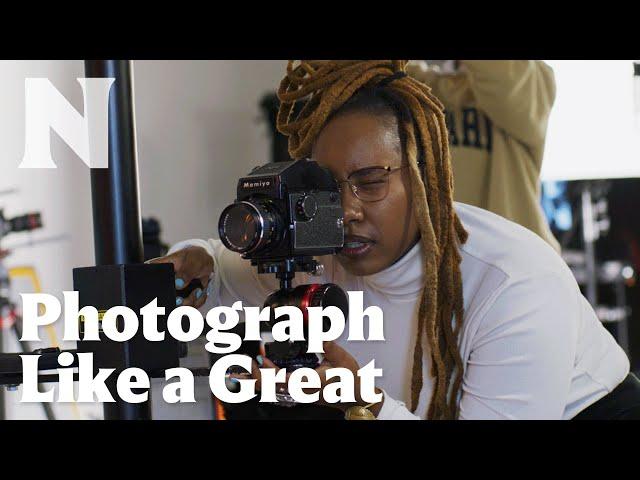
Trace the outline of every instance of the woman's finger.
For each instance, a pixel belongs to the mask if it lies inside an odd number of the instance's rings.
[[[341,367],[349,369],[355,374],[356,374],[359,368],[358,362],[343,348],[333,341],[323,342],[324,353],[324,357],[333,367]]]
[[[187,286],[193,279],[199,279],[205,289],[209,281],[209,278],[213,270],[213,261],[210,255],[201,247],[188,247],[183,250],[184,254],[183,262],[184,262],[183,268],[186,278],[182,278]]]
[[[169,263],[173,264],[175,275],[175,286],[176,290],[183,290],[195,277],[195,269],[199,267],[186,262],[187,251],[183,250],[179,250],[169,255],[162,257],[158,257],[147,261],[148,264],[165,264]]]
[[[197,289],[193,291],[188,295],[189,296],[183,298],[178,296],[177,298],[176,296],[176,305],[179,306],[190,306],[194,307],[196,306],[196,302],[200,300],[200,297],[197,297],[197,294],[198,290],[202,291],[201,289]]]
[[[181,290],[191,283],[195,278],[200,280],[205,289],[208,285],[209,279],[214,267],[213,260],[209,254],[204,248],[196,246],[190,246],[163,257],[155,258],[145,262],[151,264],[173,263],[176,279],[176,289]]]
[[[207,299],[207,292],[206,288],[198,288],[191,294],[195,294],[195,301],[194,306],[195,308],[199,308],[203,306]]]
[[[198,309],[202,307],[206,301],[207,299],[206,295],[202,295],[198,300],[196,297],[196,302],[194,305],[195,308]]]
[[[323,344],[324,356],[327,361],[331,362],[335,360],[338,360],[341,355],[346,351],[340,347],[333,341],[324,341]]]

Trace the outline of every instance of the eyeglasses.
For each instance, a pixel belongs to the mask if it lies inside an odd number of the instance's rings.
[[[388,195],[389,189],[389,177],[391,173],[403,169],[409,165],[404,165],[399,167],[381,166],[371,167],[358,170],[349,175],[346,180],[341,181],[337,181],[340,193],[342,193],[342,184],[348,183],[354,195],[359,199],[366,202],[375,202],[383,200]]]

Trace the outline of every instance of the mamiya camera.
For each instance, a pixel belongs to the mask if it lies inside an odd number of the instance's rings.
[[[241,254],[255,264],[275,261],[298,256],[311,256],[331,254],[343,246],[344,235],[343,226],[343,214],[337,185],[330,172],[309,159],[297,161],[273,163],[258,167],[238,182],[237,201],[223,210],[219,223],[220,238],[226,247]]]

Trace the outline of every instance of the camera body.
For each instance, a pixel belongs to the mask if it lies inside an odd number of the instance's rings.
[[[220,238],[227,248],[242,254],[244,259],[250,259],[254,265],[299,257],[310,257],[335,253],[344,243],[343,214],[338,187],[330,172],[311,160],[300,160],[270,164],[255,168],[249,175],[240,179],[238,183],[236,202],[225,208],[220,217],[219,228]]]

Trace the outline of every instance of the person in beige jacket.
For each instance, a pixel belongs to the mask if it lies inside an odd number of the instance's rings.
[[[559,251],[560,247],[550,230],[540,205],[540,175],[548,120],[556,92],[553,69],[542,61],[512,60],[462,60],[434,65],[425,61],[410,62],[407,70],[410,75],[428,85],[445,106],[447,126],[449,130],[454,179],[454,200],[486,209],[524,226],[540,236]]]

